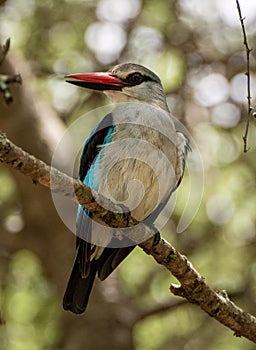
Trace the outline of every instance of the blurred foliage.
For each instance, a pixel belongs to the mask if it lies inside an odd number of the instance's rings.
[[[43,277],[40,262],[36,256],[27,250],[21,250],[12,256],[10,263],[7,265],[7,260],[1,257],[1,267],[0,271],[1,281],[0,306],[4,316],[3,324],[0,327],[0,333],[1,349],[15,350],[24,349],[52,349],[57,340],[58,330],[58,310],[53,291],[47,282]],[[6,275],[6,266],[8,273]]]
[[[244,155],[242,140],[246,110],[245,54],[235,1],[207,0],[154,1],[150,0],[102,0],[98,1],[64,0],[10,0],[0,9],[1,39],[11,36],[13,50],[23,54],[33,68],[36,78],[32,83],[42,96],[49,101],[68,125],[83,113],[108,102],[99,94],[70,86],[63,82],[63,76],[69,72],[105,70],[117,63],[127,61],[140,63],[149,67],[159,75],[167,92],[168,102],[174,115],[183,122],[190,131],[199,149],[204,167],[204,191],[199,210],[186,231],[180,234],[174,234],[192,185],[187,173],[179,191],[177,205],[163,233],[194,265],[214,288],[226,289],[237,304],[252,314],[256,307],[256,276],[255,223],[256,219],[255,152],[255,123],[251,124],[249,136],[249,152]],[[0,301],[6,317],[6,325],[0,325],[1,342],[7,350],[40,349],[53,349],[57,334],[56,304],[35,256],[23,250],[10,258],[8,278],[1,264],[1,272],[4,289]],[[255,348],[249,341],[233,337],[231,332],[193,306],[183,305],[169,312],[154,314],[134,324],[134,337],[137,350],[177,349],[192,350],[197,349],[214,350],[237,349],[249,350]],[[120,268],[121,279],[126,292],[139,310],[149,310],[171,299],[167,286],[176,280],[137,248]],[[240,0],[249,40],[252,46],[256,38],[256,1]],[[13,190],[12,179],[4,172],[0,172],[1,187],[0,194],[1,207],[6,207]],[[252,94],[255,99],[255,52],[251,53]],[[8,230],[6,223],[9,212],[5,208],[1,217],[2,226]],[[197,170],[190,161],[194,155],[189,155],[188,168],[197,177]]]

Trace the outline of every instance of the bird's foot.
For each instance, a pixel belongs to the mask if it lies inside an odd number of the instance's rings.
[[[153,246],[154,246],[158,245],[161,239],[160,233],[157,231],[154,235]]]

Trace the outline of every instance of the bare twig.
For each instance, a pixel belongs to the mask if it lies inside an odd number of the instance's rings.
[[[224,325],[233,330],[236,336],[242,336],[256,343],[256,318],[245,312],[229,300],[228,296],[223,292],[215,291],[206,284],[204,277],[199,274],[185,256],[181,254],[168,242],[161,238],[157,244],[153,236],[138,245],[147,253],[151,255],[156,261],[170,271],[180,282],[179,286],[171,285],[171,291],[174,295],[178,295],[184,297],[191,303],[198,305],[208,314],[213,317]],[[136,220],[108,211],[100,206],[95,199],[92,190],[79,181],[71,178],[57,170],[50,167],[41,161],[30,155],[9,141],[3,133],[0,133],[0,161],[20,172],[25,175],[29,176],[34,182],[38,182],[56,192],[58,192],[83,205],[93,213],[94,217],[113,227],[125,227],[139,224]],[[140,233],[143,237],[148,236],[149,228],[142,223],[135,228],[140,227]],[[115,208],[115,203],[111,208]]]
[[[245,18],[245,17],[242,16],[240,4],[238,0],[236,0],[237,7],[243,35],[243,42],[245,47],[246,53],[246,70],[245,74],[247,78],[247,117],[245,131],[243,136],[242,136],[244,144],[244,152],[248,152],[247,143],[248,135],[251,116],[252,109],[251,104],[251,87],[250,66],[250,54],[252,50],[249,46],[244,22]]]
[[[175,299],[177,300],[172,300],[163,304],[158,305],[155,307],[151,309],[147,310],[141,310],[139,314],[136,318],[134,324],[138,323],[137,322],[149,317],[156,315],[160,313],[168,312],[177,308],[183,305],[188,304],[187,300],[183,299]]]
[[[4,74],[0,74],[0,91],[3,95],[4,99],[6,103],[7,104],[11,103],[13,100],[11,93],[9,89],[9,85],[13,83],[17,83],[21,84],[22,82],[21,76],[19,74],[11,75]],[[2,64],[5,59],[10,47],[10,38],[8,38],[5,43],[6,44],[0,45],[0,65]]]

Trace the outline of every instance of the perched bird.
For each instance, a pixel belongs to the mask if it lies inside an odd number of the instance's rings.
[[[149,225],[153,225],[154,221],[166,204],[171,194],[177,187],[182,179],[188,146],[188,141],[186,136],[176,130],[173,119],[168,108],[164,91],[158,76],[143,66],[131,63],[124,63],[116,66],[106,73],[78,73],[65,76],[67,82],[83,87],[104,92],[116,105],[111,113],[105,116],[103,120],[97,125],[85,143],[80,162],[79,178],[88,186],[117,203],[122,203],[132,216],[139,221],[143,221]],[[134,241],[125,235],[118,237],[105,233],[105,229],[91,219],[91,213],[79,204],[77,216],[77,229],[76,256],[71,274],[64,297],[63,304],[64,309],[79,314],[85,311],[96,274],[102,280],[106,279],[121,262],[134,248],[139,241]]]

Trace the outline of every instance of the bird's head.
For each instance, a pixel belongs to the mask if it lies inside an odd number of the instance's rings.
[[[120,102],[138,101],[156,105],[168,111],[165,94],[162,87],[161,82],[158,76],[150,70],[141,65],[130,63],[124,63],[116,66],[107,72],[103,73],[102,72],[82,73],[70,74],[65,77],[66,81],[72,84],[91,89],[102,91],[115,103]]]

